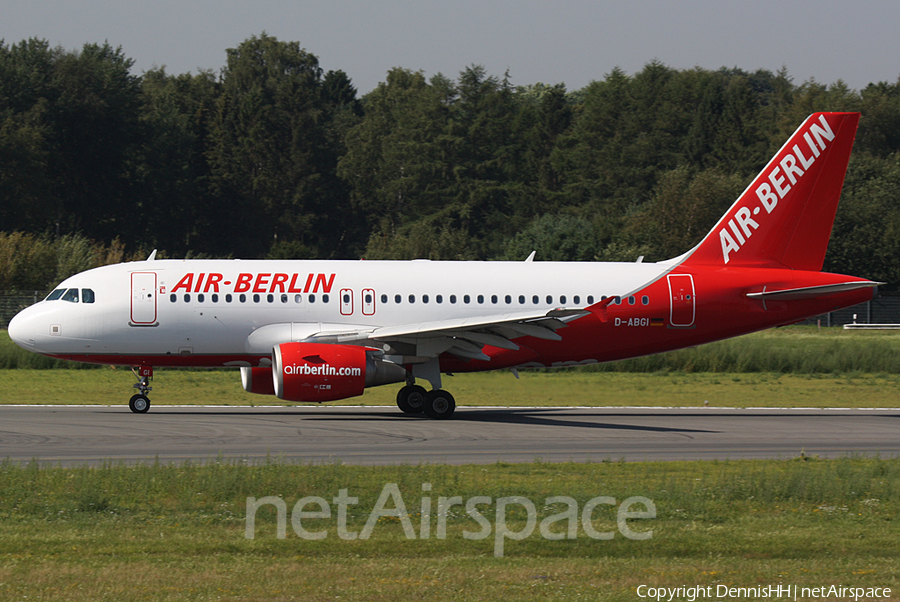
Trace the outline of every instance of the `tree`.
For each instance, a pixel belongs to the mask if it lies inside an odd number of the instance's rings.
[[[824,271],[853,274],[888,283],[888,288],[895,290],[900,282],[900,255],[896,252],[900,245],[900,152],[882,159],[865,153],[854,156],[850,163],[824,264]]]
[[[264,255],[277,240],[295,240],[312,249],[320,257],[340,256],[341,242],[346,235],[345,218],[349,214],[348,200],[336,176],[337,150],[328,143],[326,116],[331,113],[323,107],[322,74],[317,57],[300,48],[298,42],[282,42],[264,33],[258,37],[254,36],[227,52],[228,58],[222,81],[223,89],[212,124],[211,145],[208,155],[212,168],[212,181],[220,209],[241,217],[235,228],[225,231],[217,244],[245,255]],[[343,86],[345,97],[338,97],[338,102],[346,102],[349,89]]]
[[[130,73],[133,61],[125,56],[120,48],[114,48],[107,44],[85,44],[81,52],[61,53],[54,61],[52,84],[58,96],[52,111],[53,134],[51,159],[54,173],[53,194],[59,201],[56,215],[49,215],[67,232],[81,231],[91,239],[111,240],[118,236],[133,237],[137,221],[131,200],[135,153],[145,134],[140,121],[141,90],[139,78]]]
[[[344,141],[348,152],[340,158],[338,173],[350,187],[353,209],[365,217],[369,230],[375,230],[383,223],[392,231],[403,224],[435,212],[440,208],[440,196],[450,180],[452,163],[447,143],[449,139],[444,133],[448,120],[447,92],[441,86],[429,85],[422,73],[401,69],[392,69],[385,80],[364,98],[364,117],[348,131]]]
[[[537,218],[525,229],[512,238],[506,245],[505,259],[513,261],[526,259],[532,251],[536,251],[536,260],[547,261],[592,261],[600,251],[599,240],[590,222],[578,216],[569,214],[547,214]]]
[[[697,172],[687,166],[681,166],[660,176],[651,198],[641,211],[630,217],[627,232],[630,240],[638,244],[649,244],[654,251],[647,259],[662,260],[678,256],[693,247],[706,235],[737,197],[746,184],[741,176],[724,174],[714,169]]]
[[[207,157],[210,125],[221,88],[212,72],[171,76],[162,69],[155,69],[145,73],[142,79],[143,105],[141,118],[147,132],[141,151],[139,172],[134,201],[143,226],[141,237],[148,245],[167,250],[176,257],[183,257],[191,250],[211,250],[218,241],[218,233],[227,229],[227,223],[235,217],[217,210],[216,200],[209,190],[211,171]],[[225,254],[233,252],[220,247]]]

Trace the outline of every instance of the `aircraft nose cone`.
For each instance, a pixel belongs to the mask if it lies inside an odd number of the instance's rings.
[[[26,312],[21,312],[13,317],[8,326],[8,333],[11,339],[18,345],[28,350],[33,350],[35,343],[35,328],[29,319],[23,315]]]

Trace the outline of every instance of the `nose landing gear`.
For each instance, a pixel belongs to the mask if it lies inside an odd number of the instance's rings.
[[[133,395],[129,401],[129,407],[133,413],[145,413],[149,410],[151,403],[147,393],[153,388],[149,386],[149,381],[153,374],[153,367],[141,366],[137,368],[132,367],[132,371],[139,381],[132,386],[140,391],[138,394]]]

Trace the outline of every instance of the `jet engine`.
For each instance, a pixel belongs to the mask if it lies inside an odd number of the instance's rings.
[[[292,342],[276,345],[273,350],[273,368],[242,368],[242,380],[245,390],[256,393],[274,393],[278,398],[289,401],[326,402],[361,395],[366,387],[405,381],[406,373],[405,367],[380,359],[378,351],[359,346]],[[268,376],[270,385],[264,382]]]

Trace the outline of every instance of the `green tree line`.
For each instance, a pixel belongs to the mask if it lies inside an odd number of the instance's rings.
[[[360,97],[344,71],[323,71],[316,56],[299,46],[261,33],[228,50],[222,71],[172,75],[161,68],[133,75],[133,61],[108,44],[86,44],[78,52],[54,48],[39,38],[0,46],[0,233],[0,289],[48,288],[73,269],[144,255],[156,247],[160,257],[523,259],[534,249],[538,260],[660,260],[680,254],[698,241],[806,116],[818,110],[861,111],[862,120],[824,268],[899,284],[900,268],[900,83],[874,83],[856,92],[842,83],[793,82],[787,71],[677,70],[653,61],[632,76],[616,69],[581,89],[569,92],[562,84],[517,86],[472,64],[454,78],[394,67],[374,90]]]

